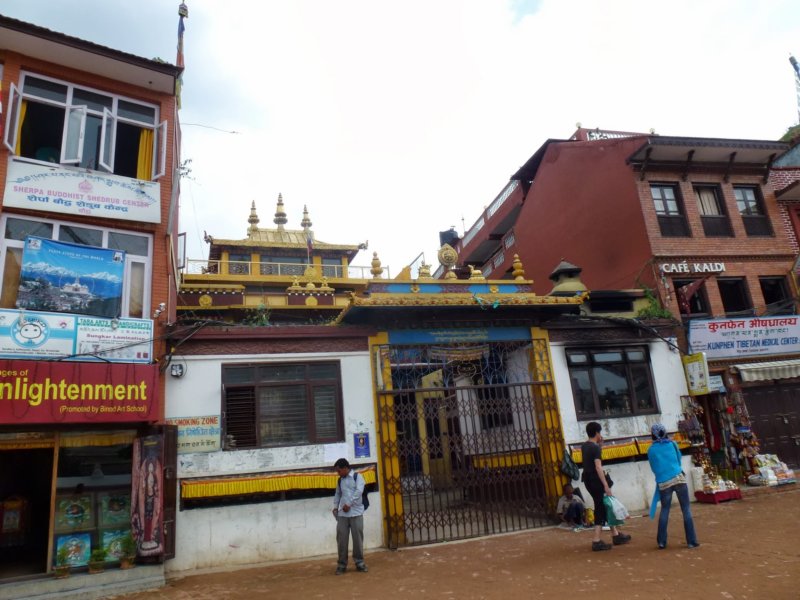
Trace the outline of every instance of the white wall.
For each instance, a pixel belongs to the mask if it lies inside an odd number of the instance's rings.
[[[186,372],[182,378],[169,377],[166,386],[166,418],[221,415],[221,365],[239,362],[276,362],[322,360],[339,360],[341,365],[345,438],[344,443],[182,454],[178,455],[178,478],[208,477],[298,469],[331,468],[337,458],[344,457],[354,464],[377,463],[377,452],[370,359],[368,352],[238,356],[175,356],[172,362],[186,365]],[[175,571],[297,558],[335,553],[335,520],[331,514],[332,497],[177,511],[176,558],[167,562],[167,571]],[[377,494],[372,494],[370,507],[365,517],[365,548],[373,548],[382,545],[382,508]],[[370,457],[355,459],[353,433],[369,433]]]
[[[586,440],[585,426],[590,421],[597,421],[603,426],[603,437],[608,439],[621,437],[649,435],[652,424],[662,422],[669,431],[677,431],[677,423],[682,417],[681,395],[688,395],[680,353],[670,348],[668,344],[659,340],[648,344],[655,390],[660,413],[626,418],[596,418],[578,421],[566,357],[564,343],[553,343],[551,347],[554,377],[566,444],[576,444]],[[648,510],[655,484],[647,460],[609,465],[607,469],[615,483],[614,492],[631,512]],[[691,464],[690,457],[684,457],[685,470],[688,475]],[[584,496],[591,506],[591,500],[586,492]],[[573,482],[577,487],[581,484]]]

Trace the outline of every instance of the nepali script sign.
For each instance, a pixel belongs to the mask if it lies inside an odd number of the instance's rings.
[[[66,214],[154,223],[160,223],[160,183],[129,178],[111,174],[52,166],[45,166],[9,159],[3,206]]]
[[[705,352],[708,359],[734,358],[795,353],[800,352],[800,317],[793,315],[776,317],[755,317],[713,320],[690,320],[689,342],[692,353]]]
[[[152,365],[5,360],[0,360],[0,424],[105,423],[144,421],[157,421],[160,413],[158,366]]]

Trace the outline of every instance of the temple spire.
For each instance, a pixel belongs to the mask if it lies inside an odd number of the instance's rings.
[[[283,194],[279,193],[274,221],[279,231],[283,231],[284,226],[287,222],[287,216],[284,207],[282,195]]]
[[[312,223],[309,217],[308,213],[307,206],[304,205],[303,216],[301,223],[302,228],[307,231],[312,225]]]
[[[248,231],[249,235],[257,232],[258,228],[257,226],[260,221],[257,215],[255,201],[252,201],[250,213],[248,220],[250,224]]]

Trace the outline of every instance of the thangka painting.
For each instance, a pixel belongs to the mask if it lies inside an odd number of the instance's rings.
[[[67,548],[67,555],[66,564],[75,567],[87,565],[91,555],[91,533],[76,533],[57,536],[56,539],[54,556],[58,556],[60,550],[63,546]]]
[[[83,494],[79,495],[57,496],[56,500],[55,515],[55,527],[56,531],[65,531],[90,528],[94,526],[94,520],[93,501],[92,494]]]
[[[125,266],[125,252],[117,250],[59,242],[47,239],[30,236],[25,240],[16,306],[20,309],[83,314],[115,318],[121,315],[123,277]]]
[[[111,526],[118,525],[126,527],[130,525],[130,502],[131,498],[129,492],[106,492],[98,494],[98,498],[99,526]]]
[[[163,503],[163,437],[158,435],[135,438],[133,446],[133,464],[132,483],[133,495],[131,503],[131,520],[134,538],[137,544],[138,556],[158,556],[164,554],[164,539],[162,507]]]
[[[100,534],[101,547],[106,550],[108,559],[113,560],[117,560],[124,554],[123,549],[123,541],[130,531],[129,529],[116,529],[114,530],[103,530]]]

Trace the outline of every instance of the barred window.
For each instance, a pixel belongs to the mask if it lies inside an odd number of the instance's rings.
[[[343,441],[341,377],[339,362],[312,362],[308,363],[271,363],[223,365],[223,404],[225,449],[286,446],[338,442]]]
[[[649,355],[646,347],[642,346],[628,347],[583,349],[567,349],[567,359],[577,415],[579,419],[626,417],[657,412],[656,394],[652,378]]]

